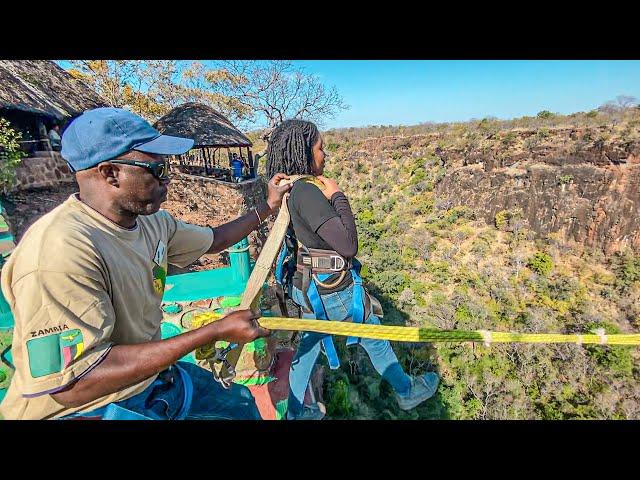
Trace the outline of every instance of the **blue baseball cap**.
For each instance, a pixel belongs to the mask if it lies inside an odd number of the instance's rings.
[[[61,155],[75,172],[93,167],[104,161],[113,159],[131,150],[164,155],[176,155],[186,153],[194,144],[193,139],[162,135],[141,117],[127,110],[108,107],[88,110],[72,121],[64,131],[61,141],[62,146]]]

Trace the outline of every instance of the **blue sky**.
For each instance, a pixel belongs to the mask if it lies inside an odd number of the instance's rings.
[[[351,108],[338,114],[336,118],[327,122],[326,128],[371,125],[410,125],[428,121],[440,122],[461,121],[489,116],[505,119],[535,114],[543,109],[565,114],[593,109],[621,94],[640,97],[640,61],[476,61],[298,61],[307,71],[320,75],[326,84],[335,86]]]
[[[482,60],[462,61],[449,61],[316,60],[312,61],[294,61],[309,73],[317,74],[326,85],[336,87],[350,108],[325,122],[325,128],[355,127],[369,125],[411,125],[429,121],[437,122],[460,121],[491,116],[505,119],[535,114],[543,109],[564,114],[593,109],[619,95],[630,95],[640,98],[640,61],[567,61],[563,60],[541,61],[486,61]]]

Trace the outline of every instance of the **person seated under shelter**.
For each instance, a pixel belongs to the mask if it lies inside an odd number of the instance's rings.
[[[52,150],[57,151],[61,151],[61,144],[60,127],[57,123],[48,131],[48,137]]]

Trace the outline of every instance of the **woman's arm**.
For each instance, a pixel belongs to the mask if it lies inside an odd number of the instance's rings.
[[[330,219],[320,226],[317,232],[319,236],[333,248],[337,252],[344,257],[348,258],[352,258],[357,254],[358,246],[357,232],[354,218],[347,197],[341,192],[335,192],[330,200],[331,204],[339,216]]]
[[[357,231],[354,218],[348,200],[335,181],[322,176],[316,177],[323,183],[325,187],[322,192],[329,201],[338,215],[328,220],[319,227],[317,231],[318,235],[332,247],[336,251],[341,255],[347,258],[352,258],[357,254],[358,244]]]

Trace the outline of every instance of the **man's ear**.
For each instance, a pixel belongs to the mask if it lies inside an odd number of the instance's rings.
[[[98,165],[98,171],[102,178],[110,185],[115,187],[119,187],[119,168],[115,165],[108,162],[105,162]]]

